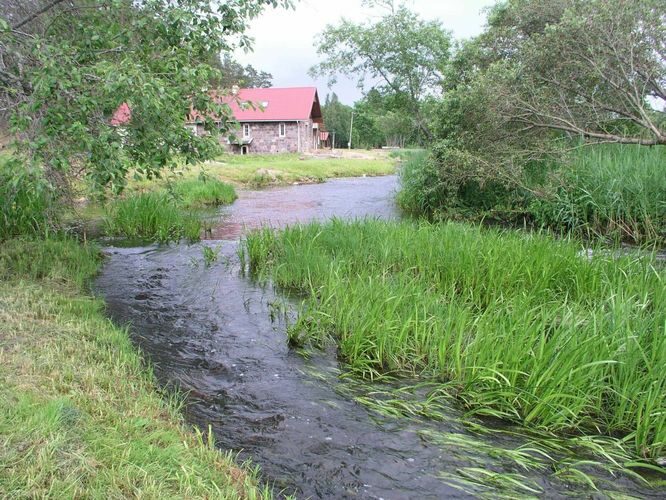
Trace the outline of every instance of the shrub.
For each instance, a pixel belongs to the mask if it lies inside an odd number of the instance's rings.
[[[0,158],[0,240],[23,234],[47,234],[55,225],[55,219],[54,204],[55,194],[52,188],[38,169],[26,167],[18,160],[14,158]]]

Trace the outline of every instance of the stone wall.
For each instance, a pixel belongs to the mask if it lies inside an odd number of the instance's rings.
[[[315,149],[312,119],[300,122],[285,122],[285,137],[279,137],[279,122],[249,122],[250,128],[250,136],[252,140],[248,145],[248,153],[268,153],[309,152]],[[229,143],[226,137],[220,136],[220,143],[229,151],[235,153],[241,153],[241,145]],[[244,140],[242,133],[242,122],[241,126],[233,132],[239,140]],[[205,133],[202,125],[195,126],[189,125],[196,129],[196,133],[200,135]]]
[[[298,152],[300,147],[300,152],[306,152],[311,150],[313,145],[310,135],[312,125],[310,121],[305,122],[285,122],[285,137],[279,137],[279,122],[250,122],[250,137],[252,140],[248,145],[248,153],[275,153]],[[229,144],[226,148],[233,152],[240,152],[240,146]],[[236,132],[236,136],[240,139],[244,139],[242,135],[242,123],[241,128]],[[300,130],[300,144],[299,141],[299,128]],[[227,139],[222,139],[225,143]]]

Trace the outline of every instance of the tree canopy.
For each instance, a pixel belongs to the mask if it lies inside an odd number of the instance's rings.
[[[209,64],[211,55],[231,50],[233,44],[244,46],[250,42],[244,33],[247,21],[267,6],[288,6],[290,0],[232,0],[221,2],[201,0],[69,0],[36,0],[2,12],[12,13],[0,21],[0,101],[19,140],[18,151],[24,162],[40,165],[52,182],[64,188],[71,176],[85,174],[95,186],[122,189],[129,169],[151,177],[180,158],[188,162],[209,157],[216,149],[215,137],[197,137],[183,127],[183,118],[193,106],[203,112],[218,115],[223,130],[229,112],[213,102],[209,94],[210,82],[221,75]],[[130,107],[132,117],[122,126],[113,126],[111,116],[124,102]],[[215,126],[210,119],[206,126],[214,133]]]
[[[359,87],[364,89],[369,85],[383,95],[393,95],[395,103],[401,102],[401,111],[411,118],[413,126],[430,137],[430,131],[421,111],[421,102],[428,95],[441,93],[442,76],[448,60],[452,36],[436,21],[425,21],[402,5],[395,6],[391,0],[364,3],[386,8],[386,13],[376,22],[358,24],[344,19],[337,25],[328,25],[317,40],[317,50],[324,60],[309,70],[312,75],[329,76],[331,84],[335,82],[336,75],[344,74],[356,76]]]

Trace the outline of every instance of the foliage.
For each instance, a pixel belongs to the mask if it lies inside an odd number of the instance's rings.
[[[587,238],[661,245],[666,242],[666,174],[661,167],[666,159],[663,149],[628,145],[581,146],[552,163],[538,162],[527,163],[522,169],[518,180],[502,178],[488,164],[479,162],[479,157],[459,148],[443,143],[433,146],[429,155],[416,156],[407,161],[400,171],[400,188],[397,202],[408,213],[434,219],[447,217],[481,219],[488,216],[509,223],[528,219],[536,226]]]
[[[202,226],[199,219],[193,214],[185,213],[168,193],[162,192],[151,192],[149,193],[132,194],[113,202],[108,209],[108,213],[105,219],[105,232],[111,236],[122,236],[128,238],[147,239],[165,243],[172,241],[178,241],[183,238],[193,241],[199,240]]]
[[[56,197],[52,188],[44,178],[41,171],[35,168],[24,168],[19,161],[14,158],[0,158],[0,241],[22,234],[44,235],[49,233],[55,225],[57,215],[53,210],[52,200]]]
[[[339,148],[344,148],[348,147],[350,125],[351,121],[351,116],[353,108],[340,102],[336,94],[332,93],[329,97],[327,93],[322,109],[322,113],[326,129],[335,137],[334,147]]]
[[[98,187],[109,186],[118,192],[123,188],[129,167],[148,178],[158,175],[164,167],[172,166],[176,155],[189,162],[211,157],[217,150],[215,135],[219,130],[210,118],[206,126],[212,134],[204,137],[195,136],[182,126],[184,117],[193,105],[205,115],[212,112],[221,119],[223,133],[229,118],[228,109],[211,100],[208,83],[217,73],[208,63],[211,53],[230,50],[232,36],[239,35],[240,45],[246,46],[249,40],[242,34],[248,21],[265,6],[289,4],[281,0],[236,0],[221,3],[202,0],[149,0],[138,2],[127,0],[62,0],[53,2],[35,2],[34,8],[22,21],[1,22],[0,45],[2,52],[0,96],[4,107],[12,110],[11,124],[19,136],[19,153],[27,165],[43,166],[48,182],[64,190],[73,177],[85,174]],[[111,118],[122,103],[129,105],[131,117],[119,123]]]
[[[235,465],[232,456],[215,449],[212,436],[186,428],[180,410],[183,403],[176,396],[165,397],[157,388],[157,383],[131,342],[127,330],[113,325],[104,315],[104,302],[82,295],[82,287],[96,272],[101,256],[95,247],[83,246],[72,240],[11,240],[0,246],[0,320],[3,325],[0,357],[0,495],[9,498],[39,497],[116,498],[131,496],[154,498],[270,498],[270,490],[259,487],[255,472]]]
[[[482,229],[449,223],[436,225],[373,221],[333,222],[288,228],[278,233],[266,229],[249,235],[244,243],[251,270],[281,286],[309,294],[297,322],[290,327],[292,342],[320,345],[333,341],[352,370],[370,379],[398,373],[440,381],[442,390],[461,399],[471,413],[518,421],[548,430],[625,436],[616,445],[629,448],[635,457],[662,458],[666,441],[666,340],[666,273],[655,267],[652,257],[622,257],[598,251],[590,259],[579,245],[542,236]]]
[[[393,1],[371,2],[372,5],[382,5],[390,10],[375,23],[357,24],[344,19],[336,26],[328,25],[320,35],[317,44],[318,53],[325,59],[309,71],[313,75],[328,75],[332,84],[339,73],[356,76],[361,89],[368,80],[381,95],[393,97],[401,102],[400,110],[413,120],[411,127],[430,137],[430,132],[422,116],[420,103],[428,94],[440,90],[443,72],[448,59],[451,42],[449,33],[444,30],[439,22],[423,20],[402,5],[395,7]]]
[[[214,77],[211,83],[217,88],[230,89],[234,86],[242,88],[267,88],[272,86],[272,82],[273,76],[269,73],[255,69],[252,65],[243,66],[232,58],[229,54],[225,54],[221,57],[216,53],[211,62],[211,66],[219,70],[219,74]]]

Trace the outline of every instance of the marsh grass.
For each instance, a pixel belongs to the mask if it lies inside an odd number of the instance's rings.
[[[3,153],[0,157],[0,240],[21,235],[45,235],[53,231],[56,221],[56,214],[53,205],[55,198],[55,192],[45,180],[41,171],[35,168],[27,168],[13,156]]]
[[[207,178],[203,179],[189,179],[183,180],[173,183],[171,189],[176,198],[179,205],[189,209],[194,208],[211,207],[230,204],[237,199],[237,194],[233,186],[229,184],[213,178]]]
[[[196,215],[183,211],[169,194],[165,192],[148,192],[146,193],[131,194],[110,204],[107,213],[104,223],[106,235],[115,236],[122,236],[127,238],[148,239],[164,243],[184,239],[195,241],[200,238],[202,223]]]
[[[601,145],[578,150],[571,157],[569,163],[556,172],[557,181],[551,188],[551,194],[533,203],[530,208],[537,222],[559,230],[569,231],[589,237],[599,237],[662,245],[666,244],[666,170],[666,148],[649,148],[638,146]]]
[[[270,497],[270,492],[257,486],[256,472],[235,466],[232,455],[218,452],[208,431],[190,433],[185,427],[179,410],[183,401],[159,393],[154,379],[131,343],[127,331],[116,327],[104,316],[103,302],[82,294],[82,285],[97,269],[100,254],[95,247],[83,246],[72,240],[47,241],[11,240],[0,248],[0,408],[0,495],[4,498],[253,498]]]
[[[361,221],[346,223],[336,220],[327,223],[292,227],[277,233],[266,229],[248,235],[244,244],[248,268],[257,277],[269,277],[279,286],[308,293],[297,322],[289,330],[291,344],[320,346],[335,341],[342,357],[356,374],[368,378],[405,374],[445,383],[444,389],[463,403],[472,415],[496,417],[551,431],[618,436],[634,457],[658,459],[666,453],[666,297],[665,275],[650,258],[612,257],[599,252],[589,260],[577,244],[543,236],[488,230],[452,223],[439,225]]]

